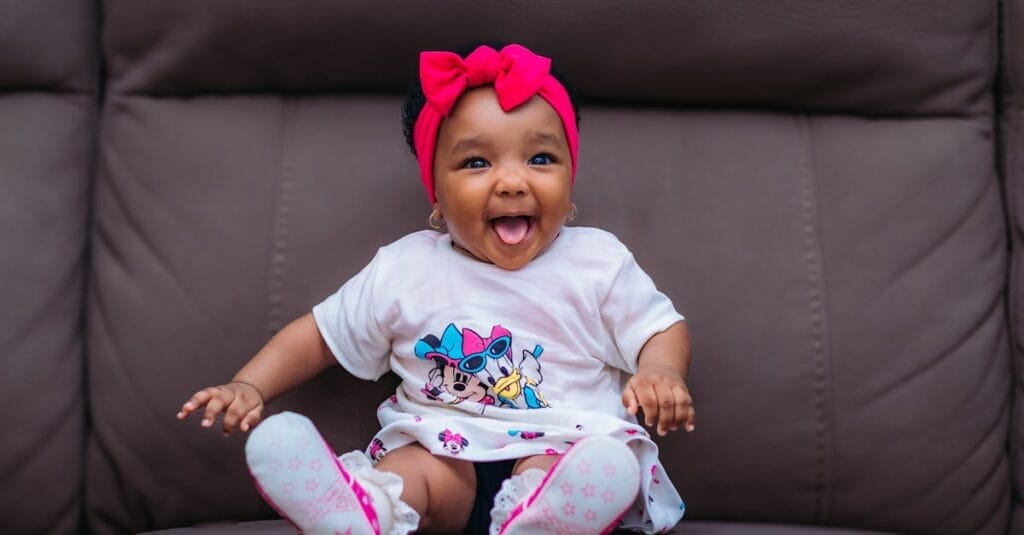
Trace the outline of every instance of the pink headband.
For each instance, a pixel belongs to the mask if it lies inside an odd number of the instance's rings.
[[[422,180],[431,202],[436,201],[432,168],[438,131],[443,118],[447,116],[460,96],[469,88],[493,83],[501,108],[507,112],[517,107],[536,94],[548,102],[560,117],[566,134],[572,161],[572,181],[574,182],[577,165],[578,134],[573,107],[565,88],[549,73],[551,59],[535,54],[521,45],[512,44],[506,46],[499,52],[488,46],[479,47],[464,59],[451,52],[421,52],[420,57],[420,79],[426,102],[416,120],[413,137]]]

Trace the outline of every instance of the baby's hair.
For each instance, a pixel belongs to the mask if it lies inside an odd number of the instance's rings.
[[[402,107],[402,122],[403,132],[407,145],[414,156],[416,156],[413,135],[416,120],[426,101],[419,78],[417,76],[412,83]],[[565,89],[572,103],[577,129],[580,122],[580,114],[577,102],[576,94],[573,88],[553,63],[549,73],[560,82]],[[464,58],[480,46],[485,45],[499,51],[508,43],[493,41],[475,43],[457,48],[454,52]]]

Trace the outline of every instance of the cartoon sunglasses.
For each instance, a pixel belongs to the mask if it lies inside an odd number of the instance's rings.
[[[455,367],[465,372],[474,374],[484,369],[487,363],[487,358],[497,359],[503,356],[508,350],[511,343],[511,336],[499,336],[491,341],[484,349],[484,350],[466,355],[461,359],[454,359],[449,356],[439,352],[429,352],[424,355],[424,359]]]

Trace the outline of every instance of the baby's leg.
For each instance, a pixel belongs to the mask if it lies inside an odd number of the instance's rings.
[[[546,472],[561,459],[562,455],[536,455],[519,459],[513,469],[513,474],[518,475],[529,469],[537,469]]]
[[[461,531],[468,520],[475,497],[476,477],[472,463],[434,455],[418,444],[411,444],[388,452],[376,466],[378,470],[398,474],[403,480],[402,500],[418,512],[421,517],[418,533],[456,533]]]

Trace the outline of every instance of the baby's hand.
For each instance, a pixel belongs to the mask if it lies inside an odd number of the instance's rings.
[[[246,432],[260,420],[264,406],[263,398],[260,392],[252,385],[242,382],[232,382],[227,384],[214,387],[208,387],[194,394],[182,407],[176,418],[183,421],[193,412],[206,407],[201,423],[202,427],[211,427],[219,413],[224,413],[222,429],[225,436],[231,433],[237,424],[242,432]]]
[[[643,408],[645,424],[649,427],[657,426],[657,434],[664,437],[670,431],[678,430],[681,423],[687,431],[695,430],[695,412],[692,399],[684,382],[675,370],[669,367],[648,366],[642,367],[627,383],[622,396],[623,404],[631,415],[637,415],[639,409]]]

